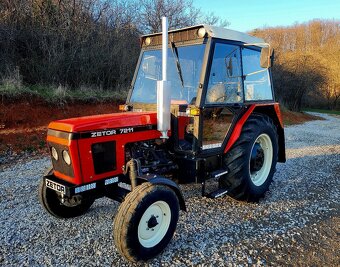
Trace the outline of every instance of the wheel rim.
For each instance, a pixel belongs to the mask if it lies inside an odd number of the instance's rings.
[[[257,186],[261,186],[266,181],[270,171],[272,163],[273,155],[273,149],[272,142],[268,134],[262,134],[257,137],[252,147],[249,163],[249,167],[250,177],[253,184]]]
[[[141,245],[145,247],[150,248],[156,246],[164,237],[168,231],[171,219],[171,211],[169,206],[166,202],[162,201],[157,201],[148,207],[144,213],[139,223],[138,228],[138,238]]]

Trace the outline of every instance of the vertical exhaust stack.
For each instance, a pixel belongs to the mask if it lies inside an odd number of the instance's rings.
[[[170,121],[171,117],[170,108],[171,101],[170,88],[170,83],[167,79],[167,70],[168,48],[168,20],[166,17],[162,17],[162,80],[157,81],[157,130],[161,132],[161,138],[167,139],[168,137],[167,133],[170,129]]]

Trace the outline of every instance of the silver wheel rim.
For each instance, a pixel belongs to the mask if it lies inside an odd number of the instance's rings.
[[[147,248],[150,248],[156,246],[163,239],[167,232],[169,228],[171,219],[171,211],[169,206],[166,202],[162,201],[157,201],[148,207],[144,213],[139,223],[138,228],[138,238],[141,245]]]
[[[273,155],[273,149],[272,142],[268,134],[264,134],[259,135],[255,141],[252,147],[251,152],[252,153],[254,146],[256,143],[260,145],[263,151],[264,155],[264,161],[262,166],[260,170],[251,173],[250,168],[250,160],[249,163],[249,172],[251,180],[255,186],[260,186],[265,183],[269,175],[272,163]]]

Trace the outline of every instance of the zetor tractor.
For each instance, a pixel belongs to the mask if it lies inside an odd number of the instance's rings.
[[[78,216],[86,212],[97,198],[108,197],[121,203],[113,223],[113,232],[116,248],[129,261],[148,260],[162,251],[172,239],[179,217],[179,210],[186,210],[186,205],[178,183],[202,183],[202,196],[212,198],[228,195],[235,199],[254,202],[263,197],[271,182],[278,162],[285,162],[284,130],[279,105],[275,102],[270,69],[273,59],[273,51],[263,40],[239,32],[207,25],[200,25],[167,32],[167,19],[163,18],[163,33],[141,36],[141,52],[126,103],[120,106],[121,113],[91,116],[54,121],[49,124],[47,139],[53,167],[44,175],[39,188],[40,202],[47,212],[58,218],[68,218]],[[205,184],[210,178],[209,187]]]

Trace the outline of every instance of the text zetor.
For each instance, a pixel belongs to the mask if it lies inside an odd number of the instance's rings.
[[[186,211],[185,202],[178,183],[202,183],[202,196],[215,198],[227,195],[239,200],[256,201],[264,196],[272,180],[277,162],[285,162],[284,129],[279,106],[275,101],[271,78],[271,67],[273,60],[273,49],[262,40],[239,32],[207,25],[194,26],[167,32],[167,19],[163,19],[163,33],[141,36],[141,52],[126,103],[120,106],[121,113],[91,116],[54,121],[49,124],[47,139],[51,154],[52,167],[41,180],[39,191],[40,201],[46,211],[56,217],[67,218],[78,216],[86,212],[97,198],[108,197],[121,203],[113,223],[114,242],[119,252],[129,261],[145,261],[159,254],[169,243],[175,231],[180,210]],[[216,182],[216,191],[206,192],[205,184],[208,179]]]

